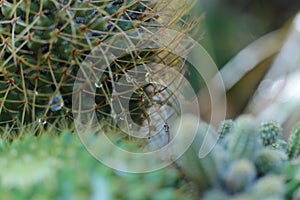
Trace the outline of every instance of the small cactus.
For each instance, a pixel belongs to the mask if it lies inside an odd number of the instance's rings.
[[[298,122],[293,128],[290,134],[288,141],[287,150],[287,154],[290,159],[297,158],[299,156],[300,152],[300,122]]]
[[[279,172],[280,169],[284,161],[287,160],[287,157],[285,153],[281,151],[272,149],[263,149],[258,155],[256,159],[255,160],[255,164],[258,174],[263,175],[272,172]]]
[[[268,121],[270,122],[265,122],[261,123],[259,130],[260,136],[262,140],[263,144],[263,145],[268,146],[266,145],[271,145],[276,142],[276,141],[278,137],[281,133],[282,129],[279,123],[275,121]]]
[[[222,121],[220,126],[218,132],[220,136],[220,139],[222,139],[226,137],[232,130],[233,126],[233,121],[231,120],[226,120]]]
[[[256,176],[256,171],[255,167],[251,161],[247,160],[236,160],[238,161],[234,161],[230,167],[228,173],[227,171],[227,176],[225,180],[226,186],[226,187],[230,192],[235,193],[240,192],[246,189],[254,180]]]
[[[228,150],[232,159],[239,159],[243,158],[251,160],[255,159],[257,152],[261,149],[262,145],[261,145],[256,127],[256,123],[253,117],[246,115],[238,118],[235,122],[232,134],[230,136],[228,143]]]

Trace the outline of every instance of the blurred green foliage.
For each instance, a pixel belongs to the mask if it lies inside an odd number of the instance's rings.
[[[271,0],[273,1],[265,0],[196,0],[194,9],[190,12],[190,16],[197,19],[200,15],[205,14],[205,21],[202,25],[198,36],[204,34],[201,44],[206,48],[217,64],[221,69],[228,61],[242,49],[249,44],[260,37],[283,26],[289,19],[297,13],[300,7],[300,1],[296,0],[290,0],[286,1],[280,0]]]
[[[60,136],[52,136],[48,133],[45,133],[40,137],[33,136],[28,133],[23,139],[16,139],[10,144],[4,140],[0,140],[0,163],[1,167],[0,174],[0,199],[64,199],[62,200],[87,199],[97,200],[100,199],[126,199],[130,200],[151,199],[192,199],[189,190],[180,172],[176,168],[171,167],[151,173],[143,174],[131,174],[115,171],[105,166],[91,156],[80,142],[79,138],[68,131],[63,131]]]

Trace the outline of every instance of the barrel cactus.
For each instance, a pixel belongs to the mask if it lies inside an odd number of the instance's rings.
[[[43,126],[47,124],[53,124],[61,120],[61,116],[71,119],[72,115],[71,111],[72,105],[73,83],[84,59],[97,46],[104,43],[116,33],[123,33],[128,30],[137,29],[146,32],[149,27],[157,27],[174,28],[177,20],[184,14],[188,2],[175,0],[168,2],[157,0],[148,0],[142,1],[138,0],[78,1],[52,0],[27,0],[15,1],[5,0],[0,2],[0,119],[0,123],[9,126],[5,128],[13,129],[28,124],[35,124],[39,123]],[[155,60],[166,61],[154,51],[150,50],[142,52],[136,52],[135,57],[131,58],[132,52],[115,59],[117,61],[106,68],[106,74],[110,73],[115,77],[126,72],[131,67],[151,62]],[[111,76],[104,76],[94,85],[97,89],[96,102],[98,116],[105,117],[109,115],[110,109],[108,101],[113,81]],[[139,63],[133,62],[139,57]],[[140,95],[135,98],[140,100]],[[138,109],[134,105],[132,109]],[[119,70],[116,66],[120,66]]]
[[[270,122],[265,122],[261,123],[260,128],[259,130],[262,141],[265,146],[270,145],[271,145],[276,142],[276,141],[278,137],[281,133],[281,129],[282,129],[279,123],[275,121],[268,121]]]

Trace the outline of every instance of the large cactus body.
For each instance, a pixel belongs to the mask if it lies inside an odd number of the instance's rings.
[[[43,120],[48,120],[64,113],[71,108],[71,96],[73,87],[72,83],[77,72],[81,61],[89,51],[108,36],[110,32],[114,31],[118,28],[124,31],[133,27],[145,17],[143,13],[146,9],[147,2],[125,1],[90,2],[70,1],[39,1],[3,1],[1,7],[0,19],[2,18],[0,36],[2,43],[0,46],[1,68],[0,80],[1,94],[1,116],[0,121],[20,123],[34,122],[38,118],[46,118]]]
[[[293,128],[291,132],[288,140],[287,153],[290,159],[291,158],[295,158],[299,156],[300,152],[300,123],[298,122]]]
[[[178,12],[173,12],[168,3],[172,3],[177,11],[184,10],[184,6],[180,6],[177,0],[173,0],[167,3],[159,0],[148,1],[133,0],[93,1],[33,0],[29,1],[25,0],[17,1],[1,1],[0,21],[0,122],[16,126],[39,121],[43,123],[58,120],[57,116],[65,115],[69,118],[72,104],[73,83],[81,63],[93,48],[106,41],[113,34],[140,27],[146,32],[148,26],[169,27],[176,20]],[[108,76],[102,78],[102,84],[94,85],[100,94],[95,98],[98,105],[97,112],[102,116],[110,112],[107,103],[107,96],[103,98],[105,92],[110,92],[111,80]],[[127,69],[132,59],[125,55],[110,68],[117,77],[118,72],[116,66],[120,66]],[[153,59],[154,51],[138,53],[142,59],[141,64]],[[104,91],[99,87],[103,84]]]

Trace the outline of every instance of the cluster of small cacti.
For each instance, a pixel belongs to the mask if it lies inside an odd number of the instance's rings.
[[[282,129],[279,123],[272,121],[265,122],[260,124],[252,116],[244,115],[236,119],[235,121],[227,120],[221,124],[218,132],[212,129],[208,132],[205,123],[201,125],[196,137],[201,139],[193,143],[191,147],[187,151],[177,162],[185,175],[194,184],[195,192],[195,197],[207,200],[232,199],[236,200],[253,199],[300,199],[300,186],[299,171],[300,173],[299,144],[299,124],[296,124],[291,132],[288,144],[279,138]],[[208,140],[202,145],[208,147],[213,145],[212,151],[204,158],[199,158],[199,150],[204,137],[217,138],[220,136],[218,140],[214,139],[213,143]],[[189,123],[188,121],[183,123]]]
[[[188,2],[175,0],[168,2],[157,0],[120,0],[86,1],[44,0],[5,0],[0,2],[0,114],[0,124],[9,124],[8,130],[32,123],[39,123],[43,125],[57,122],[61,116],[72,118],[72,104],[73,84],[78,71],[87,55],[96,47],[107,42],[115,33],[124,33],[128,30],[139,29],[141,34],[147,31],[149,27],[156,27],[171,28],[185,12]],[[162,60],[152,49],[147,52],[134,52],[134,58],[132,51],[120,58],[115,58],[115,62],[105,69],[106,76],[100,77],[95,87],[97,88],[96,103],[97,116],[103,117],[110,114],[110,107],[109,102],[113,79],[135,65],[142,65],[152,59]],[[129,48],[129,44],[122,49],[126,52]],[[113,44],[108,42],[108,46]],[[130,48],[134,51],[134,46]],[[107,75],[112,72],[112,76]]]

